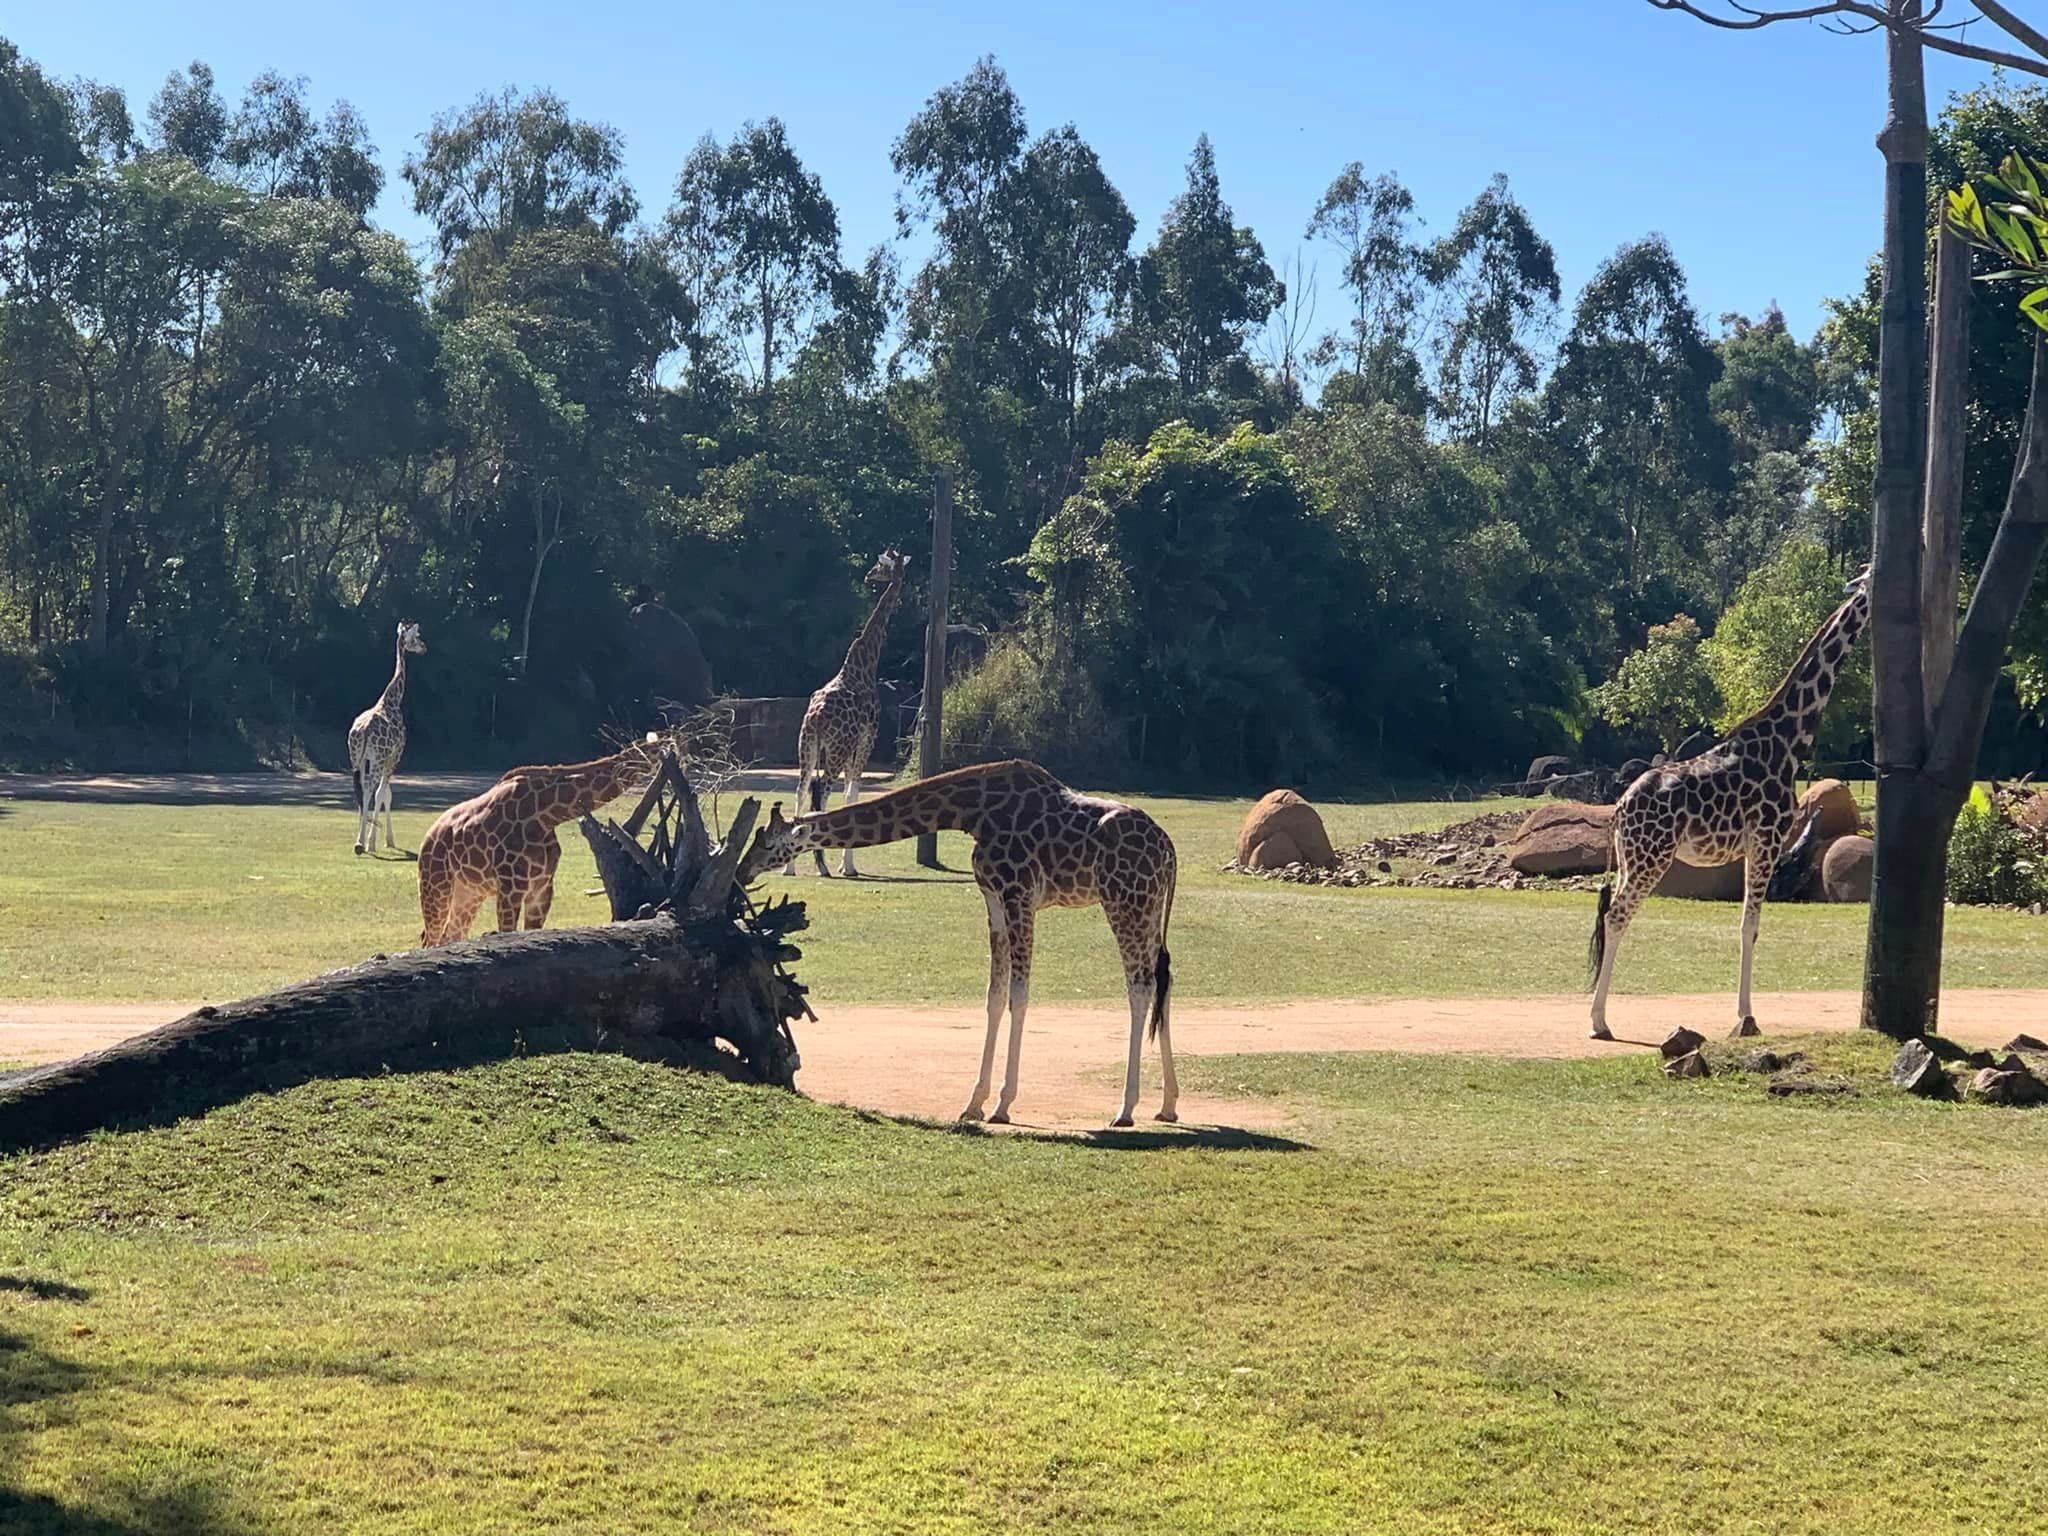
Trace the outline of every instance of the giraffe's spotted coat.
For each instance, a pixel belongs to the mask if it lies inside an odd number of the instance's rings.
[[[649,743],[637,743],[610,757],[576,765],[514,768],[482,794],[448,809],[433,823],[421,845],[418,868],[424,947],[464,938],[485,900],[496,898],[497,931],[543,927],[551,905],[554,873],[561,855],[556,830],[561,824],[606,804],[649,776],[657,750]]]
[[[1138,1094],[1139,1062],[1148,1005],[1161,1050],[1164,1090],[1160,1119],[1174,1119],[1177,1095],[1167,1013],[1170,966],[1165,942],[1177,876],[1176,852],[1167,833],[1144,811],[1112,800],[1079,794],[1033,763],[1013,761],[956,770],[865,801],[784,821],[777,806],[739,868],[744,881],[807,851],[874,846],[937,830],[962,830],[973,838],[972,868],[988,910],[991,963],[987,1032],[980,1076],[963,1118],[979,1118],[991,1084],[994,1050],[1005,998],[1011,1015],[1008,1067],[993,1119],[1006,1120],[1014,1096],[1032,963],[1036,913],[1045,907],[1101,905],[1120,950],[1132,1015],[1124,1103],[1116,1124],[1129,1124]]]

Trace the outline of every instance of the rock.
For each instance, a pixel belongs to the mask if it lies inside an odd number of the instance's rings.
[[[1697,1049],[1692,1049],[1666,1062],[1662,1070],[1666,1076],[1674,1078],[1703,1078],[1711,1075],[1711,1070],[1706,1060]]]
[[[1301,851],[1292,837],[1285,831],[1276,831],[1269,834],[1251,849],[1247,867],[1258,870],[1275,870],[1303,862]]]
[[[1853,1083],[1838,1079],[1793,1076],[1775,1078],[1766,1085],[1768,1093],[1774,1096],[1785,1097],[1801,1095],[1854,1095],[1858,1091]]]
[[[1930,1098],[1945,1098],[1953,1095],[1953,1086],[1933,1052],[1923,1040],[1915,1039],[1906,1042],[1897,1054],[1890,1069],[1890,1078],[1894,1085],[1919,1096]]]
[[[1624,789],[1652,767],[1650,762],[1641,758],[1632,758],[1623,763],[1616,772],[1616,783]]]
[[[1697,1032],[1681,1026],[1672,1031],[1660,1045],[1660,1052],[1667,1060],[1678,1058],[1690,1053],[1696,1053],[1699,1047],[1705,1043],[1705,1037]]]
[[[1613,807],[1561,801],[1540,806],[1525,819],[1505,848],[1510,868],[1521,874],[1563,876],[1604,873],[1610,869]]]
[[[1990,1051],[1981,1049],[1970,1052],[1965,1060],[1969,1067],[1979,1070],[2000,1065],[1996,1056]]]
[[[2010,1052],[2023,1052],[2048,1053],[2048,1044],[2027,1033],[2021,1033],[2006,1043],[2005,1049]]]
[[[1729,1038],[1736,1039],[1760,1036],[1761,1031],[1753,1016],[1745,1016],[1731,1031]]]
[[[1829,846],[1822,862],[1822,886],[1828,900],[1835,902],[1866,902],[1870,899],[1874,845],[1871,839],[1858,835],[1840,837]]]
[[[1319,869],[1332,869],[1337,861],[1322,820],[1316,810],[1292,790],[1276,789],[1256,803],[1241,826],[1236,843],[1237,862],[1244,868],[1281,868],[1287,863],[1304,863]],[[1277,850],[1262,863],[1258,857],[1260,844],[1277,835],[1284,836],[1292,846],[1292,856],[1281,861],[1277,856],[1286,849]]]
[[[1554,778],[1568,774],[1572,771],[1570,760],[1562,755],[1547,755],[1537,757],[1530,763],[1524,782],[1529,785],[1540,785]]]
[[[1655,895],[1698,900],[1739,901],[1744,896],[1747,865],[1740,859],[1718,866],[1699,866],[1674,858],[1657,885]]]
[[[1375,866],[1376,871],[1381,874],[1392,874],[1392,866],[1386,859],[1378,860]]]
[[[1829,778],[1813,782],[1799,799],[1798,812],[1812,815],[1817,838],[1824,840],[1856,835],[1861,832],[1861,811],[1848,785],[1837,779]]]
[[[1740,1070],[1750,1073],[1769,1074],[1778,1072],[1784,1064],[1784,1060],[1771,1050],[1766,1049],[1752,1052],[1740,1061]]]
[[[1986,1064],[1993,1065],[2002,1070],[2032,1073],[2031,1069],[2026,1061],[2016,1053],[2009,1053],[2001,1060]]]
[[[2048,1087],[2027,1072],[1986,1068],[1976,1072],[1965,1089],[1966,1097],[1979,1102],[1997,1105],[2020,1105],[2036,1103],[2048,1097]]]

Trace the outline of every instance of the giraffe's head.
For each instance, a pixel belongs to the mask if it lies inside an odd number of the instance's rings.
[[[908,556],[893,549],[884,551],[867,574],[865,582],[870,589],[878,591],[884,590],[901,582],[910,562]]]
[[[1849,580],[1844,589],[1845,596],[1852,599],[1868,599],[1871,568],[1867,563],[1858,573]]]
[[[797,851],[797,824],[783,818],[781,802],[775,802],[770,808],[767,820],[755,833],[754,838],[738,867],[735,882],[742,886],[750,884],[766,870],[788,862]]]
[[[409,621],[401,621],[398,627],[397,636],[400,649],[407,654],[424,654],[428,649],[421,638],[419,624]]]

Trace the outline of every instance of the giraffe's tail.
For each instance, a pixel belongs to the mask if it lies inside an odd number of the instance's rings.
[[[358,763],[352,763],[352,776],[356,804],[360,816],[364,807],[364,792],[362,772],[362,766]]]
[[[1171,962],[1165,939],[1170,920],[1174,893],[1170,887],[1166,911],[1162,921],[1160,940],[1156,956],[1153,1000],[1147,1032],[1148,1039],[1156,1038],[1162,1025],[1168,1024],[1171,986]]]
[[[1588,949],[1588,988],[1596,983],[1605,955],[1607,941],[1606,919],[1612,903],[1613,881],[1608,879],[1599,889],[1595,921]]]

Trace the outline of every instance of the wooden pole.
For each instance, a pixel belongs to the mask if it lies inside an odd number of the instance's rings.
[[[928,778],[942,770],[941,733],[946,667],[946,645],[950,580],[953,485],[951,470],[941,469],[936,477],[932,521],[932,556],[918,757],[920,778]],[[922,833],[917,840],[916,861],[922,867],[939,868],[937,832]]]

